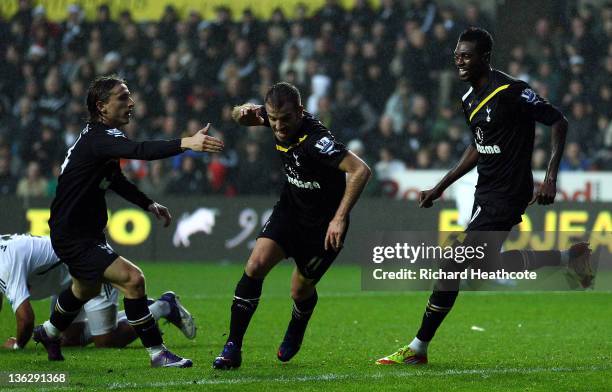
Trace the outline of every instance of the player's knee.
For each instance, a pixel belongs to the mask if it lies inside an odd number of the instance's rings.
[[[265,258],[256,256],[250,258],[245,269],[246,274],[250,277],[257,279],[261,279],[265,278],[270,268],[269,263]]]
[[[130,272],[128,281],[124,283],[123,287],[125,291],[125,295],[131,298],[138,298],[144,296],[145,292],[145,278],[143,273],[139,270],[135,270]]]
[[[293,300],[298,302],[302,301],[311,297],[315,291],[316,286],[312,283],[305,279],[297,284],[292,285],[291,290],[291,296]]]

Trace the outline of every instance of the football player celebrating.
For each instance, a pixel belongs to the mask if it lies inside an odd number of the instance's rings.
[[[468,146],[458,164],[443,177],[435,187],[420,193],[420,207],[428,208],[441,196],[445,189],[476,166],[479,175],[471,219],[466,230],[465,243],[481,243],[485,231],[493,238],[488,247],[493,259],[499,259],[505,270],[531,270],[546,266],[567,266],[569,271],[584,288],[590,286],[593,278],[590,262],[590,250],[587,243],[574,244],[569,250],[536,251],[526,250],[499,253],[505,239],[513,226],[523,221],[521,217],[529,204],[536,202],[545,205],[553,203],[556,193],[556,183],[560,160],[563,152],[568,125],[567,120],[560,111],[534,92],[527,83],[513,78],[491,67],[490,62],[493,40],[488,32],[480,28],[470,27],[460,35],[454,54],[454,59],[459,78],[472,85],[462,98],[462,105],[465,117],[474,137],[472,144]],[[418,333],[411,343],[392,354],[377,360],[377,364],[427,364],[427,348],[438,328],[455,303],[459,288],[459,280],[438,280],[427,304]],[[551,156],[544,181],[535,194],[531,168],[531,159],[534,143],[535,121],[552,127]]]
[[[277,355],[279,361],[289,361],[299,351],[308,322],[317,303],[316,285],[338,255],[343,246],[349,223],[349,213],[357,201],[371,174],[369,167],[341,143],[312,115],[304,111],[298,89],[289,83],[280,82],[271,87],[266,94],[264,105],[244,104],[233,109],[233,117],[239,124],[247,126],[266,126],[272,129],[276,148],[282,160],[286,180],[280,199],[277,203],[269,220],[265,223],[247,263],[243,274],[236,287],[231,312],[230,331],[223,350],[213,363],[213,368],[220,369],[238,368],[241,364],[241,350],[243,339],[250,321],[258,305],[264,278],[273,267],[282,260],[292,257],[297,265],[291,277],[291,296],[294,302],[290,321]]]
[[[48,321],[34,328],[33,339],[43,344],[47,351],[49,360],[63,360],[60,344],[60,335],[74,320],[85,303],[99,293],[103,283],[111,283],[123,293],[125,310],[127,318],[149,355],[151,367],[167,367],[184,368],[193,366],[192,360],[175,355],[165,346],[155,319],[148,308],[144,275],[138,266],[116,253],[107,242],[104,231],[108,220],[105,196],[109,189],[132,203],[153,214],[168,227],[172,218],[168,208],[150,199],[122,174],[119,162],[121,158],[148,160],[162,159],[180,154],[186,150],[201,152],[220,152],[223,148],[223,142],[207,134],[210,124],[192,136],[173,140],[158,140],[137,142],[129,139],[120,128],[128,124],[135,105],[125,81],[113,75],[96,78],[89,87],[87,97],[89,120],[72,147],[68,151],[61,168],[55,197],[51,205],[49,222],[51,243],[55,252],[68,267],[72,280],[72,286],[60,293]]]

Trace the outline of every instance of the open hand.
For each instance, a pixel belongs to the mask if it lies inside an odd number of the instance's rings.
[[[201,129],[192,136],[184,139],[186,140],[186,145],[181,145],[194,151],[203,152],[219,152],[223,150],[224,144],[221,140],[207,134],[211,126],[209,122],[205,127]]]
[[[335,218],[330,221],[326,235],[324,245],[324,250],[332,249],[335,251],[339,251],[343,245],[342,241],[342,237],[346,229],[347,222],[346,219]]]

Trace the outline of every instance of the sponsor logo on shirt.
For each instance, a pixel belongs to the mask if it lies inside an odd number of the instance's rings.
[[[478,143],[476,143],[476,147],[478,152],[482,154],[500,154],[501,150],[499,146],[497,145],[482,145]]]
[[[307,189],[311,190],[315,189],[319,189],[321,188],[319,183],[315,181],[302,181],[292,177],[286,174],[287,179],[289,183],[299,188],[303,189]]]
[[[501,148],[497,145],[484,145],[484,132],[481,127],[476,127],[474,132],[477,151],[482,154],[497,154],[501,153]]]
[[[481,144],[484,142],[484,135],[483,131],[480,127],[476,127],[475,133],[475,137],[476,143]]]

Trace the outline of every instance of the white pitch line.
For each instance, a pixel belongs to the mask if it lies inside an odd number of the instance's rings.
[[[322,290],[318,292],[320,298],[343,298],[366,297],[398,297],[421,296],[432,293],[429,291],[413,291],[407,292],[403,291],[393,292],[384,291],[386,292],[368,291],[326,292]],[[545,294],[556,295],[576,295],[580,292],[562,291],[462,291],[460,295],[477,296],[512,295],[541,295]],[[182,299],[208,300],[211,299],[227,299],[232,297],[231,294],[224,295],[222,294],[197,294],[193,295],[185,294],[181,294]],[[263,293],[262,298],[290,298],[289,294],[267,294]],[[585,291],[578,295],[610,295],[612,292],[605,292]]]
[[[270,378],[260,377],[251,377],[220,379],[204,379],[188,381],[158,382],[140,384],[136,383],[111,383],[106,387],[112,390],[148,387],[166,387],[196,385],[235,385],[257,383],[300,383],[324,381],[340,381],[345,380],[358,381],[379,380],[387,378],[412,378],[417,377],[446,376],[479,375],[483,377],[502,374],[520,374],[551,373],[610,370],[612,366],[597,366],[569,368],[565,367],[533,368],[513,368],[467,369],[436,371],[429,371],[397,366],[404,370],[391,372],[368,374],[338,374],[332,373],[313,376],[279,377]]]
[[[237,378],[184,380],[180,381],[139,383],[131,382],[116,382],[108,384],[102,388],[113,390],[144,388],[184,387],[192,385],[237,385],[263,383],[277,383],[284,384],[289,383],[330,382],[346,380],[353,381],[367,381],[382,380],[388,378],[402,379],[407,378],[439,376],[446,377],[469,375],[476,375],[486,378],[493,375],[516,374],[557,373],[592,371],[606,371],[612,369],[612,365],[572,367],[511,368],[467,369],[451,369],[439,371],[434,370],[430,371],[413,367],[397,365],[388,372],[380,372],[369,374],[342,374],[332,373],[309,376],[275,377],[271,378],[250,376]],[[44,388],[39,390],[43,391],[73,389],[70,385]],[[92,385],[93,389],[101,386]]]
[[[336,298],[368,297],[379,297],[402,296],[413,296],[421,293],[416,292],[399,292],[395,293],[385,292],[331,292],[323,293],[319,292],[319,297]],[[227,299],[233,297],[229,294],[227,295],[217,294],[207,294],[185,295],[181,294],[181,298],[198,299]],[[262,298],[290,298],[288,291],[287,294],[263,294]]]

